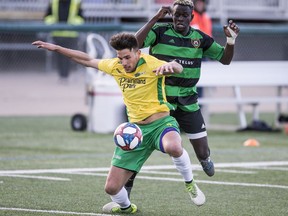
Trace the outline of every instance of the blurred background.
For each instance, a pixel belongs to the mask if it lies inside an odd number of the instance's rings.
[[[213,36],[219,43],[224,44],[227,39],[223,36],[222,25],[226,24],[229,19],[235,20],[241,27],[241,34],[237,39],[236,50],[234,58],[235,61],[274,60],[288,60],[288,2],[285,0],[253,0],[209,0],[207,6],[207,12],[213,20]],[[50,72],[53,67],[50,56],[41,51],[39,51],[30,45],[31,41],[38,39],[49,40],[49,34],[54,28],[43,24],[43,19],[49,3],[49,0],[0,0],[0,71],[13,71],[18,70],[25,71],[38,70],[43,69],[43,64],[46,64],[45,70]],[[82,0],[82,6],[85,23],[80,26],[73,26],[78,31],[82,33],[78,43],[81,49],[85,50],[86,35],[92,32],[96,32],[108,39],[116,32],[127,30],[128,31],[136,31],[145,22],[154,15],[159,8],[163,5],[171,5],[174,0],[148,0],[144,1],[136,0]],[[66,26],[60,26],[62,30]],[[31,57],[34,61],[31,65]]]
[[[87,76],[85,76],[86,69],[73,63],[70,81],[64,87],[57,80],[55,56],[50,53],[33,47],[31,43],[36,40],[52,41],[51,32],[58,30],[73,30],[79,33],[77,48],[88,52],[90,48],[86,38],[91,34],[96,33],[108,41],[112,34],[122,31],[136,32],[141,26],[153,16],[162,5],[171,5],[174,0],[82,0],[82,14],[85,22],[80,25],[69,25],[62,23],[51,25],[45,24],[43,20],[49,4],[49,0],[0,0],[0,75],[2,80],[0,84],[1,94],[0,115],[18,115],[27,114],[32,115],[49,114],[71,114],[75,111],[88,112],[83,100],[86,96],[86,89]],[[226,39],[223,32],[223,27],[231,18],[241,27],[241,32],[236,42],[234,61],[288,61],[288,0],[209,0],[207,4],[207,12],[212,19],[213,25],[213,36],[220,44],[225,45]],[[235,105],[220,106],[216,105],[210,108],[210,112],[236,112]],[[261,105],[260,110],[271,112],[275,111],[275,104]],[[276,87],[269,89],[260,89],[258,93],[275,95]],[[94,44],[97,50],[97,55],[101,57],[106,50],[99,45]],[[214,89],[219,94],[233,94],[231,89]],[[243,95],[253,93],[256,89],[243,89]],[[25,107],[18,101],[29,101],[30,94],[30,106]],[[60,103],[68,102],[67,108],[61,108]],[[287,88],[284,88],[282,94],[288,98]],[[172,21],[169,16],[162,21]],[[33,106],[32,102],[37,102],[39,107]],[[286,112],[288,104],[282,104]],[[49,90],[40,90],[46,85]],[[58,100],[51,102],[47,101],[54,98]],[[45,107],[49,107],[49,111],[45,111]],[[30,80],[34,84],[27,84]],[[31,91],[35,92],[31,97]],[[247,111],[252,109],[248,106]],[[58,108],[53,111],[53,107]]]

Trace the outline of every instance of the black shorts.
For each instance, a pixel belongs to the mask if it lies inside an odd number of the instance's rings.
[[[171,111],[170,113],[177,121],[179,125],[181,130],[182,130],[188,135],[189,139],[196,139],[201,138],[207,136],[206,126],[200,109],[194,112],[186,112],[178,108],[174,111]]]

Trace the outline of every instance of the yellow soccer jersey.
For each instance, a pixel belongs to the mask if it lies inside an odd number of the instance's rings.
[[[165,76],[156,76],[153,70],[165,63],[165,61],[161,61],[154,57],[146,54],[141,54],[141,56],[136,69],[134,72],[127,73],[119,62],[119,58],[108,59],[104,59],[100,61],[98,65],[99,69],[104,72],[113,76],[118,84],[122,92],[124,102],[127,108],[127,112],[128,116],[130,122],[138,122],[156,113],[165,111],[169,111],[172,106],[167,102],[165,92]]]

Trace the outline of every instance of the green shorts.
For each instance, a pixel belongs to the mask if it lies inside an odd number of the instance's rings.
[[[137,125],[141,128],[143,135],[143,141],[139,147],[131,151],[123,151],[120,147],[116,147],[112,160],[111,165],[132,171],[139,172],[142,166],[152,153],[155,150],[161,151],[165,153],[162,144],[162,138],[167,132],[172,131],[177,131],[179,134],[179,127],[177,122],[174,117],[168,116],[157,120],[149,124],[145,125]]]

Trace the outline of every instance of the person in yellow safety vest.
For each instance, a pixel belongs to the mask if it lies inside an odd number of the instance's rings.
[[[54,24],[61,23],[65,23],[71,25],[80,25],[84,23],[84,19],[82,13],[81,0],[50,0],[49,6],[47,9],[44,19],[45,24],[49,25]],[[58,44],[58,45],[67,47],[73,49],[77,44],[79,35],[77,31],[63,30],[52,31],[51,33],[54,43]],[[68,80],[69,74],[70,74],[71,62],[68,58],[64,57],[61,55],[57,55],[57,66],[58,73],[60,77],[60,80]]]

